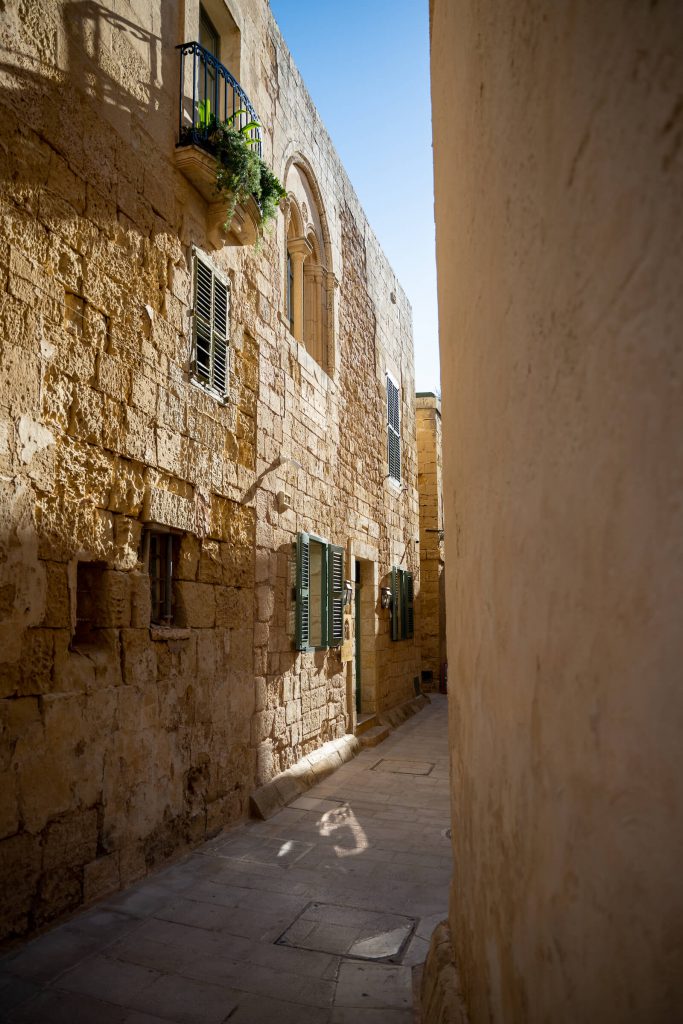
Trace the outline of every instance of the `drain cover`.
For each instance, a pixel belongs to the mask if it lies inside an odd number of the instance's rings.
[[[375,912],[337,905],[311,902],[276,942],[278,944],[360,959],[378,961],[395,961],[399,959],[414,929],[415,919],[401,915]]]
[[[425,776],[430,774],[435,766],[434,763],[419,761],[412,761],[388,759],[382,759],[374,765],[372,770],[377,771],[401,774],[405,774]]]

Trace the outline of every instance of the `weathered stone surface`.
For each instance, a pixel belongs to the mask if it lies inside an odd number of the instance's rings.
[[[46,71],[85,81],[84,55],[65,44],[43,55],[32,5],[23,5],[0,25],[0,41],[30,118],[0,122],[0,153],[7,166],[0,247],[0,659],[0,770],[7,773],[0,820],[0,834],[26,828],[26,846],[56,858],[53,877],[31,876],[41,921],[134,877],[221,825],[248,812],[248,793],[289,768],[296,789],[316,776],[305,755],[353,728],[354,682],[337,652],[294,651],[293,550],[298,532],[308,531],[346,549],[345,577],[353,575],[353,557],[366,559],[368,588],[362,627],[374,646],[360,687],[365,706],[390,706],[409,698],[420,661],[417,641],[390,642],[388,614],[377,612],[379,587],[394,562],[417,569],[411,538],[417,537],[416,457],[410,310],[277,31],[264,0],[238,0],[242,54],[268,54],[251,77],[251,98],[264,119],[264,157],[286,185],[290,197],[259,248],[230,245],[213,250],[205,202],[175,166],[169,132],[175,130],[177,94],[172,75],[155,72],[139,36],[196,39],[196,5],[155,2],[135,10],[127,27],[111,28],[109,2],[96,12],[94,30],[117,40],[114,63],[106,46],[87,57],[89,70],[105,79],[118,101],[105,106],[81,91],[45,85]],[[194,245],[231,280],[229,327],[230,371],[227,399],[219,402],[189,374]],[[298,338],[287,323],[282,271],[293,210],[320,248],[306,270],[309,299]],[[400,379],[405,492],[386,488],[385,371]],[[171,532],[174,563],[171,609],[162,603],[161,578],[152,602],[149,559],[152,531]],[[58,831],[98,807],[98,843],[93,855],[90,816],[82,847]],[[84,602],[78,567],[83,562],[103,564],[91,601]],[[46,8],[57,40],[66,31],[67,3],[50,0]],[[0,930],[36,927],[21,898]],[[280,511],[279,492],[291,496],[291,508]]]

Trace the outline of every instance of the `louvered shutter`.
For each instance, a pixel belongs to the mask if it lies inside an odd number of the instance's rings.
[[[341,645],[343,638],[343,611],[344,589],[344,548],[330,544],[328,551],[328,644],[332,647]]]
[[[296,630],[295,645],[298,650],[307,650],[309,646],[309,596],[310,574],[309,545],[309,535],[302,533],[297,536],[296,559]]]
[[[227,283],[217,275],[216,271],[199,253],[195,251],[194,268],[194,301],[192,373],[223,397],[227,393],[229,364],[228,359],[229,292]]]
[[[213,275],[211,269],[196,255],[194,270],[194,306],[193,329],[193,373],[201,380],[207,384],[211,384],[211,350],[213,295]]]
[[[398,640],[400,637],[400,598],[399,573],[398,568],[391,568],[390,585],[392,595],[391,616],[391,640]]]
[[[228,289],[225,283],[214,274],[214,309],[213,332],[212,371],[211,386],[220,394],[224,396],[227,392],[228,378],[228,351],[227,347],[228,323]]]
[[[389,476],[396,481],[400,481],[401,477],[400,419],[399,390],[388,374],[386,378],[387,392],[387,421],[388,443],[388,464]]]
[[[402,573],[403,583],[403,599],[402,604],[404,611],[404,629],[403,634],[405,638],[412,638],[414,635],[414,581],[412,573],[405,571]]]

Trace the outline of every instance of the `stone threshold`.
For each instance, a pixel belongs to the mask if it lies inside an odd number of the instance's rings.
[[[363,748],[358,736],[347,734],[339,739],[327,742],[251,794],[250,803],[252,816],[266,820],[301,796],[309,789],[321,781],[358,754]],[[412,699],[377,715],[378,719],[392,730],[400,725],[430,702],[424,693]]]

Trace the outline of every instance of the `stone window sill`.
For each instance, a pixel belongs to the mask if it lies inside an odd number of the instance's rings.
[[[178,627],[155,625],[150,626],[150,639],[154,641],[168,641],[188,639],[192,636],[190,628],[184,627]]]

